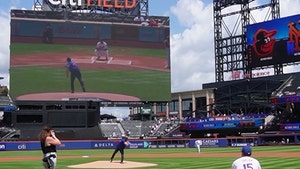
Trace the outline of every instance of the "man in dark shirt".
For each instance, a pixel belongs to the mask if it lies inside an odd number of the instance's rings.
[[[115,149],[111,157],[111,163],[113,160],[115,155],[119,150],[121,154],[121,162],[119,163],[123,164],[124,158],[124,149],[125,149],[127,145],[129,145],[130,142],[129,142],[127,137],[122,137],[122,138],[118,144],[117,144]]]
[[[66,74],[67,78],[69,75],[69,71],[71,74],[71,78],[70,76],[71,84],[71,92],[74,93],[74,82],[76,77],[79,81],[83,92],[85,92],[85,89],[80,70],[77,64],[69,57],[67,58],[66,69]]]

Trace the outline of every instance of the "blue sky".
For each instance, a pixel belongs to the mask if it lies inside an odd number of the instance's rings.
[[[149,0],[149,15],[161,15],[170,17],[171,43],[171,91],[176,92],[189,91],[202,89],[202,84],[214,82],[215,78],[214,43],[213,11],[212,0]],[[0,84],[9,85],[8,79],[9,62],[10,20],[10,9],[31,9],[33,5],[34,0],[2,0],[0,8],[0,25],[1,29],[0,34],[0,60],[0,76],[4,76],[6,79],[0,81]],[[280,5],[280,9],[281,17],[300,14],[300,0],[281,0]],[[263,21],[267,9],[263,9],[253,12],[253,17],[258,21]],[[298,67],[289,67],[284,69],[284,72],[291,72],[300,70]],[[257,0],[250,3],[255,5],[270,2],[270,0]],[[240,9],[240,6],[235,6],[228,8],[226,8],[227,12],[235,11]],[[230,20],[226,20],[226,24],[230,27],[234,25],[236,21],[234,19]],[[229,76],[225,75],[225,80],[228,80]],[[273,73],[273,70],[265,70]]]

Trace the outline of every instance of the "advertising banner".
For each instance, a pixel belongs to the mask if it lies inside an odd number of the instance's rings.
[[[36,142],[3,142],[5,143],[1,142],[0,143],[0,149],[1,151],[6,150],[35,150],[40,149],[40,144]]]
[[[226,139],[201,139],[202,143],[201,147],[227,147],[228,145],[228,140]],[[189,145],[190,149],[191,148],[197,147],[195,145],[195,141],[197,140],[190,140]]]
[[[238,120],[234,120],[218,121],[197,122],[187,122],[183,124],[181,124],[181,128],[187,130],[191,130],[208,129],[226,129],[240,127],[242,123],[243,124],[247,124],[249,123],[254,124],[255,127],[259,127],[259,126],[263,125],[263,119],[259,118],[261,119]]]
[[[280,129],[283,131],[300,131],[300,123],[284,123],[280,125]]]
[[[159,145],[150,145],[149,148],[186,148],[186,145],[184,144],[163,144]]]
[[[111,149],[115,148],[119,141],[117,140],[113,141],[104,141],[92,142],[92,147],[90,148],[97,149]],[[128,145],[127,148],[134,149],[138,149],[149,148],[149,142],[147,141],[130,141],[129,147]]]
[[[117,144],[120,140],[112,140],[110,141],[62,141],[62,145],[58,146],[57,145],[57,149],[114,149]],[[15,141],[17,142],[0,142],[0,151],[13,150],[40,150],[40,142],[36,141],[24,142]],[[140,149],[149,148],[149,141],[130,141],[130,145],[126,148],[135,149]]]

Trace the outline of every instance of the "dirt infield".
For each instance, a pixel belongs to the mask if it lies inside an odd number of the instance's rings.
[[[70,168],[131,168],[148,167],[155,166],[158,164],[150,163],[145,163],[129,161],[125,161],[121,164],[120,162],[100,161],[97,161],[93,162],[87,163],[76,165],[67,166]]]
[[[166,60],[163,58],[152,57],[140,56],[116,55],[110,56],[110,62],[95,61],[93,64],[91,58],[94,56],[84,53],[37,53],[39,54],[21,55],[16,55],[11,57],[10,64],[11,67],[30,66],[40,66],[57,67],[64,68],[66,61],[66,59],[69,55],[73,59],[79,64],[82,69],[101,70],[105,69],[116,70],[146,70],[144,69],[152,70],[156,70],[169,72],[169,69],[165,68]]]
[[[72,100],[73,98],[78,99],[78,98],[86,100],[91,99],[114,100],[112,101],[140,101],[140,98],[137,97],[120,94],[106,93],[101,93],[81,92],[73,93],[67,92],[55,92],[51,93],[40,93],[30,94],[19,96],[18,95],[17,100],[37,100],[41,101],[45,100],[48,101],[50,100],[55,101],[68,100]]]
[[[143,167],[154,166],[157,164],[147,163],[140,163],[129,161],[125,161],[124,165],[119,163],[120,162],[115,162],[111,163],[108,161],[94,161],[96,162],[86,163],[78,165],[68,166],[71,168],[134,168]],[[132,157],[139,158],[137,157],[152,158],[157,158],[162,157],[160,158],[177,157],[239,157],[241,153],[200,153],[202,154],[194,153],[178,153],[176,154],[150,154],[126,155],[126,157]],[[262,152],[258,152],[253,154],[253,157],[298,157],[300,156],[300,152],[288,153],[278,153]],[[105,167],[100,167],[100,166],[104,166]]]
[[[162,154],[126,154],[126,158],[167,158],[172,157],[170,158],[179,157],[239,157],[241,154],[238,152],[234,152],[207,153],[202,153],[198,154],[197,152],[193,153],[182,153]],[[300,152],[279,152],[281,153],[275,152],[271,152],[273,153],[267,152],[256,152],[251,156],[256,157],[300,157]],[[29,160],[38,160],[42,158],[39,156],[31,156],[23,157],[25,156],[20,157],[16,156],[17,157],[2,157],[0,158],[0,162],[18,161]],[[60,160],[61,159],[69,159],[90,158],[97,158],[101,161],[106,161],[110,158],[106,155],[100,155],[80,156],[69,156],[71,155],[65,156],[59,155]],[[118,163],[117,159],[116,161],[113,161]]]

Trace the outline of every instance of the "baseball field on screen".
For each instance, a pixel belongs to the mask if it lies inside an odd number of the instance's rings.
[[[172,148],[150,149],[125,149],[125,164],[119,164],[126,168],[126,161],[129,161],[158,164],[156,166],[140,168],[143,169],[149,168],[162,169],[222,169],[230,168],[233,161],[240,156],[240,147],[229,147],[225,148],[202,148],[200,154],[196,153],[196,148]],[[260,146],[252,148],[253,152],[252,156],[259,160],[263,169],[299,169],[300,163],[300,146]],[[108,161],[113,150],[111,149],[100,149],[94,150],[87,149],[83,150],[58,150],[58,160],[57,169],[68,169],[70,165],[74,165],[79,164],[97,161]],[[13,169],[17,168],[28,169],[38,169],[42,168],[41,161],[41,151],[2,151],[0,154],[0,166],[4,169]],[[116,154],[115,161],[119,160],[120,155]],[[103,168],[106,166],[99,166],[99,168]]]
[[[70,79],[66,77],[65,66],[65,61],[68,56],[73,57],[81,69],[81,73],[84,81],[87,92],[115,93],[135,96],[143,100],[169,100],[171,95],[170,71],[164,68],[165,57],[165,53],[164,49],[137,48],[131,47],[109,46],[109,52],[112,59],[111,64],[104,62],[98,62],[92,63],[91,60],[94,54],[94,46],[90,45],[72,45],[50,44],[11,43],[10,85],[10,94],[14,99],[21,95],[34,93],[57,92],[70,92]],[[81,92],[79,82],[75,79],[75,91]],[[139,64],[144,62],[146,65]],[[130,65],[126,63],[130,61]]]

